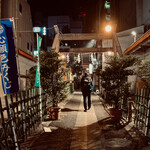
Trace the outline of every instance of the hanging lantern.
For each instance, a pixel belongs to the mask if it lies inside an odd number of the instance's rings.
[[[91,56],[91,63],[93,63],[93,54],[92,52],[90,58]]]
[[[69,55],[68,53],[66,57],[67,63],[69,63],[70,59],[69,60]]]
[[[79,53],[77,59],[77,60],[79,64],[81,60],[80,55]]]
[[[89,65],[89,74],[93,74],[93,64],[91,62]]]
[[[97,62],[96,53],[94,53],[93,62],[96,63]]]

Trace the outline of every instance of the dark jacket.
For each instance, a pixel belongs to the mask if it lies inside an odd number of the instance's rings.
[[[83,76],[81,80],[81,90],[83,94],[87,94],[87,95],[91,92],[92,84],[92,79],[88,76]]]

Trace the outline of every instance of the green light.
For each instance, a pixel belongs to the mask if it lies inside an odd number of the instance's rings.
[[[111,15],[105,15],[105,19],[108,21],[110,21],[111,17]]]
[[[105,3],[105,7],[106,9],[110,9],[110,2],[106,1]]]

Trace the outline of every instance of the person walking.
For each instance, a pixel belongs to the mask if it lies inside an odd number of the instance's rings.
[[[91,105],[91,92],[92,84],[92,80],[87,73],[84,73],[84,74],[81,80],[81,89],[83,97],[83,101],[84,109],[85,113],[87,110],[87,102],[86,97],[88,97],[88,109],[90,109]]]

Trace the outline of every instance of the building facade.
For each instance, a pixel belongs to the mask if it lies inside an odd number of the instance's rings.
[[[5,20],[10,19],[13,21],[14,28],[13,29],[14,37],[17,62],[17,65],[19,77],[19,89],[21,90],[25,90],[29,87],[28,74],[29,69],[33,66],[36,65],[36,61],[38,61],[33,57],[34,45],[34,38],[32,22],[32,18],[29,4],[28,4],[27,0],[1,0],[1,20]]]
[[[133,28],[128,29],[118,33],[117,34],[122,50],[125,55],[134,55],[139,58],[139,61],[147,59],[149,60],[150,58],[150,48],[149,44],[150,44],[149,40],[150,36],[150,1],[148,0],[136,0],[136,26]],[[135,75],[136,76],[132,76],[128,77],[128,80],[132,83],[131,86],[131,90],[134,94],[136,85],[139,81],[139,78]],[[133,36],[132,34],[134,30],[135,34]],[[136,68],[138,71],[138,66]]]

